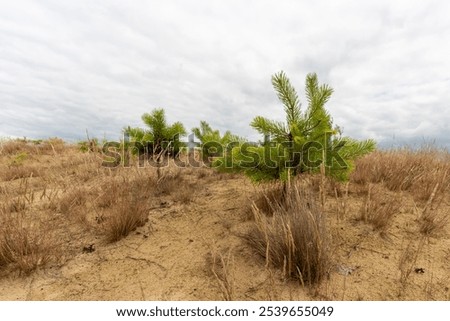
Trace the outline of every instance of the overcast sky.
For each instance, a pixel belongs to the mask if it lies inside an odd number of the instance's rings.
[[[9,136],[39,138],[56,136],[71,140],[83,139],[87,128],[91,136],[118,140],[123,126],[143,126],[140,115],[155,108],[165,108],[169,122],[182,121],[189,131],[203,119],[222,131],[227,130],[254,140],[261,138],[249,125],[254,116],[260,115],[279,120],[284,120],[282,103],[278,102],[270,81],[271,75],[281,70],[286,72],[304,102],[304,78],[308,72],[317,72],[320,82],[330,84],[336,90],[327,106],[336,124],[344,128],[344,134],[357,138],[373,138],[384,144],[409,144],[434,141],[437,145],[450,146],[450,0],[424,1],[247,1],[137,1],[82,1],[42,0],[38,1],[0,0],[0,137]]]

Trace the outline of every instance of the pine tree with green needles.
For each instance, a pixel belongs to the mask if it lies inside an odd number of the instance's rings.
[[[164,109],[155,109],[150,113],[146,113],[142,115],[142,121],[149,128],[145,129],[137,127],[135,128],[128,127],[124,129],[124,133],[129,137],[131,143],[136,147],[139,153],[143,153],[158,154],[167,149],[172,151],[175,156],[183,145],[180,141],[180,137],[187,135],[186,134],[186,130],[181,122],[176,122],[170,125],[167,122]]]
[[[205,162],[209,162],[211,157],[223,156],[228,145],[234,143],[241,143],[246,140],[236,135],[232,134],[230,131],[226,131],[222,136],[219,130],[215,130],[205,121],[201,121],[199,127],[192,128],[192,131],[201,143],[202,156]]]
[[[340,180],[347,180],[353,168],[355,159],[374,150],[376,145],[372,139],[360,141],[347,137],[342,137],[338,126],[333,126],[333,121],[325,106],[333,93],[333,89],[325,84],[320,85],[316,73],[307,74],[305,89],[306,99],[308,103],[307,107],[303,110],[297,93],[285,73],[282,71],[272,76],[272,84],[279,99],[283,104],[286,117],[286,122],[275,121],[259,116],[255,117],[250,125],[265,137],[271,137],[261,146],[242,146],[233,150],[232,155],[232,164],[243,170],[255,181],[277,179],[287,180],[289,176],[294,176],[305,172],[314,173],[324,169],[326,174]]]

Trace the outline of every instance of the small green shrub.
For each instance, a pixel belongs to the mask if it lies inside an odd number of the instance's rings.
[[[374,150],[376,143],[372,140],[358,141],[348,137],[342,137],[340,128],[333,125],[331,116],[324,107],[334,90],[327,85],[319,85],[316,74],[308,74],[306,78],[306,97],[309,105],[303,112],[300,108],[300,102],[296,91],[285,74],[281,72],[272,76],[272,84],[277,93],[278,97],[283,104],[286,116],[286,123],[275,121],[259,116],[253,119],[250,125],[265,137],[264,142],[259,146],[247,143],[243,143],[229,151],[224,157],[216,162],[217,167],[227,170],[231,168],[242,170],[255,181],[278,179],[286,181],[288,177],[303,173],[316,173],[320,172],[340,180],[348,180],[350,174],[354,168],[354,160]]]

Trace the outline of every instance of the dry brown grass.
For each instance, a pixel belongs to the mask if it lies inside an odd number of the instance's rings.
[[[418,150],[412,150],[406,149],[374,152],[359,160],[355,171],[352,175],[352,181],[366,187],[374,183],[382,184],[391,191],[405,191],[410,193],[419,205],[419,230],[421,234],[428,236],[435,234],[444,229],[449,219],[448,215],[438,210],[441,204],[447,200],[450,193],[450,156],[448,152],[431,148],[426,148]],[[386,194],[378,197],[379,191],[369,196],[371,187],[369,187],[369,193],[366,197],[365,203],[361,211],[361,219],[371,221],[376,229],[383,229],[397,209],[397,200]]]
[[[253,201],[254,205],[258,208],[259,211],[268,215],[272,214],[274,206],[280,207],[284,207],[285,202],[284,193],[285,188],[283,182],[274,182],[272,183],[267,183],[259,185],[256,195]],[[250,206],[249,211],[253,217],[253,206]]]
[[[22,179],[17,183],[15,188],[11,188],[5,189],[0,197],[1,204],[0,209],[0,268],[12,271],[19,271],[20,274],[28,274],[39,267],[45,265],[49,262],[58,257],[58,249],[59,245],[54,236],[54,224],[50,222],[42,220],[32,212],[34,203],[37,198],[28,179]]]
[[[97,207],[104,208],[109,208],[118,202],[120,196],[122,196],[125,192],[122,185],[118,181],[111,180],[104,183],[100,185],[100,192],[99,190],[100,195],[95,199],[95,203]]]
[[[269,217],[254,204],[253,210],[255,221],[255,227],[245,237],[258,253],[266,258],[266,264],[281,268],[286,278],[292,277],[297,278],[305,285],[317,284],[327,273],[330,261],[329,248],[329,241],[325,216],[309,191],[309,187],[298,182],[288,188],[283,205],[277,204],[272,204],[271,217]]]
[[[65,143],[62,139],[54,137],[55,138],[50,138],[46,140],[44,140],[40,147],[40,151],[44,153],[48,153],[52,152],[56,154],[63,152],[65,149]]]
[[[434,235],[444,230],[450,218],[450,214],[446,212],[441,212],[437,210],[441,204],[445,197],[441,197],[434,205],[434,203],[437,193],[439,187],[439,183],[437,183],[427,202],[423,208],[419,220],[419,229],[420,233],[426,236]]]
[[[3,215],[0,230],[0,267],[8,266],[13,270],[17,270],[21,273],[28,274],[37,268],[46,264],[53,260],[58,255],[56,249],[59,245],[55,242],[55,238],[51,235],[49,226],[47,224],[35,223],[32,225],[27,225],[25,220],[19,215]]]
[[[0,140],[0,156],[5,155],[14,155],[20,152],[24,152],[29,154],[42,155],[56,155],[65,151],[66,147],[65,143],[62,139],[58,138],[51,138],[41,141],[36,141],[24,139],[18,139]]]
[[[177,168],[178,169],[172,172],[167,170],[167,171],[162,172],[156,182],[156,195],[170,195],[173,193],[178,192],[183,185],[182,182],[184,178],[183,178],[181,169]]]
[[[0,270],[5,271],[17,270],[23,273],[28,273],[62,255],[66,256],[79,251],[76,247],[81,241],[70,242],[62,247],[59,240],[67,240],[74,236],[79,240],[96,238],[100,234],[107,243],[117,241],[148,221],[149,206],[155,194],[174,193],[179,186],[176,181],[181,179],[181,174],[175,172],[163,177],[158,191],[154,171],[146,169],[136,171],[132,169],[109,169],[101,168],[101,160],[96,155],[79,153],[76,149],[65,146],[61,140],[53,139],[36,144],[24,141],[10,141],[2,144],[2,153],[0,157],[0,168],[9,170],[0,170]],[[189,202],[190,197],[182,196],[182,202]],[[62,235],[54,237],[54,233],[70,233]]]
[[[427,201],[433,192],[434,187],[439,184],[436,194],[441,195],[448,192],[449,188],[450,162],[450,156],[448,152],[431,148],[424,148],[426,149],[414,150],[405,149],[385,151],[376,151],[362,158],[356,162],[356,169],[352,175],[351,180],[356,183],[364,185],[371,183],[383,183],[390,191],[410,191],[416,200],[422,202]]]
[[[129,235],[133,231],[142,226],[148,221],[148,207],[145,203],[141,203],[138,198],[131,196],[127,196],[119,200],[114,207],[110,209],[110,213],[106,218],[103,227],[106,242],[110,243],[115,242]]]
[[[65,214],[69,214],[74,208],[79,207],[85,205],[87,201],[88,193],[84,188],[83,188],[78,187],[68,191],[63,195],[61,197],[59,201],[59,209],[61,213]]]
[[[392,195],[384,191],[382,187],[375,185],[369,184],[367,191],[367,193],[361,208],[359,219],[372,224],[375,230],[382,232],[385,232],[392,222],[394,215],[398,213],[401,205],[401,199],[398,194]]]
[[[207,263],[220,289],[222,296],[223,300],[227,301],[231,301],[235,300],[235,290],[234,263],[234,257],[229,249],[226,254],[220,253],[216,253],[216,251],[211,251],[210,255],[207,258]]]
[[[194,200],[195,196],[194,194],[195,190],[195,185],[193,184],[187,184],[178,190],[176,196],[176,200],[182,203],[183,204],[188,204],[192,202]]]
[[[403,250],[401,253],[398,266],[400,271],[400,283],[402,286],[402,291],[406,285],[409,278],[417,262],[419,255],[422,251],[424,244],[424,238],[420,238],[417,242],[412,241],[408,242],[407,246]]]
[[[101,224],[101,229],[107,243],[115,242],[121,239],[145,224],[148,220],[149,208],[149,201],[155,186],[155,182],[153,178],[139,175],[139,172],[133,175],[127,176],[120,176],[114,180],[111,180],[104,183],[107,187],[97,200],[97,206],[105,209],[97,216],[102,219],[97,221]]]
[[[197,178],[200,179],[201,179],[211,176],[212,173],[210,169],[200,168],[196,170]]]
[[[3,197],[3,202],[0,203],[0,213],[7,213],[5,214],[14,213],[18,213],[22,212],[32,205],[34,200],[35,196],[34,192],[30,188],[28,179],[21,179],[16,189],[4,188],[0,194],[0,201]]]
[[[0,176],[1,180],[6,181],[10,181],[22,178],[26,178],[35,177],[39,176],[39,171],[34,166],[30,165],[20,165],[18,166],[4,166],[1,170],[1,174]]]
[[[12,140],[13,139],[9,140],[0,140],[0,155],[11,155],[16,154],[20,152],[28,151],[32,150],[30,145],[24,140],[20,139],[16,139]]]
[[[421,233],[427,236],[434,235],[444,230],[450,219],[449,214],[440,214],[437,212],[430,212],[420,218],[420,225],[419,229]]]

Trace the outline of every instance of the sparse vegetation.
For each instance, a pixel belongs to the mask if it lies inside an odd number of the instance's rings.
[[[137,268],[157,268],[148,272],[154,282],[164,282],[165,272],[176,278],[177,268],[196,271],[192,281],[184,276],[185,282],[211,282],[211,287],[197,287],[198,299],[209,297],[228,300],[261,299],[291,300],[321,298],[329,300],[342,299],[446,299],[448,295],[443,284],[443,263],[449,259],[447,249],[449,197],[448,186],[442,187],[449,159],[445,152],[433,154],[435,169],[429,170],[425,165],[429,160],[423,152],[378,151],[359,159],[349,182],[340,183],[320,175],[302,175],[285,182],[275,181],[254,186],[243,175],[221,173],[209,168],[176,168],[174,160],[160,169],[152,167],[103,168],[97,153],[83,153],[76,147],[63,144],[61,149],[34,150],[44,143],[14,142],[24,148],[0,156],[0,168],[33,168],[37,173],[4,180],[5,172],[1,172],[0,191],[0,276],[19,276],[29,274],[36,270],[73,264],[70,260],[97,260],[91,253],[99,252],[99,260],[111,251],[137,251],[132,264],[145,263]],[[202,265],[202,250],[208,248],[212,240],[220,244],[222,249],[234,248],[232,252],[222,251],[216,253],[214,265],[209,264],[208,272],[194,268]],[[396,175],[388,167],[399,168],[411,163],[421,170],[405,181]],[[392,298],[380,287],[376,293],[364,292],[367,287],[391,286],[400,291]],[[382,279],[360,277],[358,273],[384,275]],[[123,253],[112,259],[115,269],[123,269],[116,261],[122,259]],[[172,264],[158,261],[169,259],[165,253],[175,258]],[[422,192],[419,187],[426,182],[432,187]],[[113,250],[107,245],[119,241]],[[418,156],[415,160],[407,161],[403,158]],[[98,262],[105,268],[109,260]],[[162,278],[155,281],[156,273]],[[356,290],[348,286],[351,281]],[[248,202],[254,205],[249,211]],[[426,274],[422,281],[420,273]],[[389,162],[381,164],[387,157]],[[342,273],[346,281],[340,279]]]
[[[360,211],[360,219],[366,222],[370,222],[376,231],[377,230],[384,233],[391,223],[394,215],[398,213],[401,205],[401,198],[397,195],[391,195],[388,193],[384,193],[383,189],[373,185],[369,184],[365,198]]]

